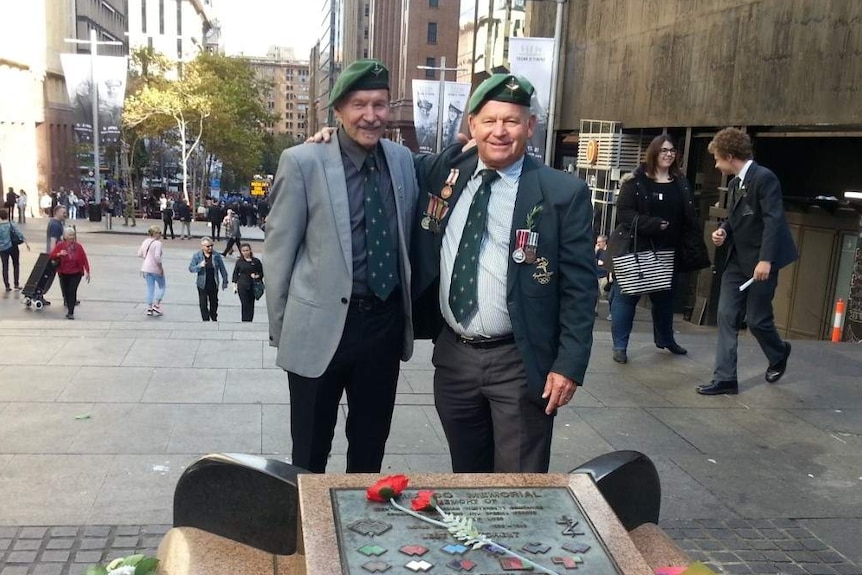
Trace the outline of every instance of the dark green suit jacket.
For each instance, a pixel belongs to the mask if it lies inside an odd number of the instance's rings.
[[[526,226],[527,215],[537,206],[542,207],[532,229],[539,233],[537,262],[517,264],[509,257],[508,269],[499,271],[507,276],[507,305],[517,346],[524,361],[529,389],[537,398],[541,395],[549,372],[557,372],[582,385],[590,356],[597,290],[592,231],[592,210],[588,188],[582,180],[544,166],[527,156],[524,162],[517,193],[510,238],[510,252],[515,250],[515,231]],[[439,305],[439,269],[441,245],[449,215],[478,164],[476,148],[462,154],[458,143],[435,156],[417,156],[417,177],[420,187],[412,249],[414,309],[414,331],[418,339],[435,339],[444,325]],[[428,202],[428,194],[440,195],[452,167],[461,171],[449,200],[450,208],[437,234],[419,226]]]

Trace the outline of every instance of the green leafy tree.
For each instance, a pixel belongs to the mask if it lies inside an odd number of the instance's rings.
[[[203,133],[205,120],[211,115],[213,106],[211,97],[202,88],[204,80],[197,67],[191,64],[184,67],[182,76],[178,79],[143,83],[139,90],[126,99],[123,120],[124,126],[132,129],[145,126],[145,131],[162,131],[175,130],[181,159],[183,195],[186,202],[190,202],[188,190],[188,161],[200,143]]]
[[[223,168],[233,172],[239,181],[248,181],[255,173],[259,172],[264,145],[265,132],[262,127],[276,118],[267,112],[259,95],[268,89],[267,83],[258,78],[247,59],[202,53],[192,62],[201,79],[201,89],[211,101],[211,112],[204,126],[202,141],[207,152],[221,160]],[[204,180],[209,181],[209,174],[204,174]],[[206,162],[205,166],[211,166],[212,162]]]
[[[277,169],[279,159],[283,150],[298,144],[290,134],[268,134],[263,137],[264,147],[261,163],[261,171],[265,174],[275,174]]]

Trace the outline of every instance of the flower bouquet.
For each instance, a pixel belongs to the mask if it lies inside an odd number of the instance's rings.
[[[142,554],[137,554],[126,557],[114,559],[105,566],[90,566],[85,573],[85,575],[156,575],[159,564],[159,560],[154,557],[146,556]]]

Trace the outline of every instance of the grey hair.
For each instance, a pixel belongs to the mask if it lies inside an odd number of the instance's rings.
[[[64,238],[68,236],[75,236],[77,235],[76,230],[74,227],[69,226],[64,228],[63,235]]]
[[[214,242],[211,237],[207,236],[205,236],[201,238],[201,244],[205,243],[203,242],[207,242],[213,244],[214,244]]]

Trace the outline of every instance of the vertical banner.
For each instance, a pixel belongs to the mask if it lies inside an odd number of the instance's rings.
[[[97,88],[98,119],[100,136],[100,143],[111,143],[119,140],[127,71],[127,63],[125,57],[96,56],[95,69],[95,84]],[[84,54],[60,54],[66,83],[68,96],[73,110],[76,134],[80,143],[91,143],[93,135],[93,98],[96,93],[91,76],[91,56]]]
[[[436,151],[436,142],[439,95],[439,82],[432,80],[422,80],[412,79],[412,85],[414,109],[413,116],[419,152],[427,152],[432,153]]]
[[[544,161],[548,117],[550,101],[553,58],[554,38],[530,38],[514,37],[509,39],[509,56],[511,73],[525,78],[533,84],[535,91],[530,108],[537,118],[537,122],[533,136],[529,141],[527,147],[527,153],[541,161]]]
[[[461,129],[462,124],[465,114],[471,86],[469,83],[445,82],[444,101],[443,136],[442,141],[443,147],[453,144],[457,141],[457,134],[462,131],[467,134],[467,128]]]

